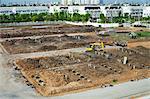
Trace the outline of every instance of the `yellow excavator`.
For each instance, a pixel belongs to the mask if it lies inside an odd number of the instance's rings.
[[[101,42],[99,43],[93,43],[89,45],[86,49],[86,52],[96,51],[101,50],[103,50],[105,46],[104,43],[105,42]]]

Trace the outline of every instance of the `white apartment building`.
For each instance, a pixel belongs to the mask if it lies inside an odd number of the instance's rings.
[[[63,5],[99,5],[99,2],[101,1],[97,0],[62,0],[61,3]]]
[[[105,5],[107,6],[93,5],[76,5],[68,6],[62,5],[58,6],[54,5],[55,6],[48,6],[50,7],[44,6],[24,6],[20,7],[22,6],[14,7],[0,7],[0,14],[13,14],[18,13],[22,14],[37,13],[45,13],[47,12],[52,13],[56,12],[65,11],[69,13],[75,13],[84,14],[88,13],[91,14],[92,18],[96,18],[95,19],[99,18],[100,13],[102,13],[108,18],[117,17],[121,14],[122,15],[126,15],[136,18],[146,17],[150,17],[150,6],[113,6]],[[79,1],[84,1],[82,0],[81,0]],[[65,1],[64,1],[65,3],[67,2]]]
[[[141,7],[131,7],[130,12],[131,10],[130,15],[130,16],[135,18],[139,18],[143,17],[143,7],[139,6]]]
[[[90,4],[97,5],[101,4],[100,3],[100,1],[98,0],[91,0]]]
[[[132,6],[129,5],[125,6],[99,6],[101,7],[101,11],[105,16],[109,18],[110,17],[118,17],[121,13],[121,15],[126,16],[124,15],[130,16],[134,18],[149,17],[150,17],[150,6]]]
[[[143,17],[150,17],[150,6],[145,6],[143,10]]]
[[[135,18],[139,18],[143,17],[144,6],[122,6],[123,11],[123,15],[127,15]]]
[[[49,12],[49,10],[47,6],[21,6],[23,7],[17,6],[19,7],[0,7],[0,14],[13,14],[17,13],[24,14],[37,13],[44,13]]]
[[[101,12],[100,6],[85,6],[84,8],[85,12],[90,14],[92,18],[98,19]]]
[[[115,17],[119,17],[122,13],[122,7],[120,6],[101,6],[101,11],[104,15],[106,17],[110,18]]]
[[[68,4],[68,0],[62,0],[61,3],[63,5],[67,5]]]
[[[81,5],[81,3],[82,5],[81,0],[74,0],[74,4],[77,5]]]
[[[91,17],[96,19],[100,17],[99,16],[101,12],[100,6],[89,6],[83,5],[85,6],[50,6],[49,8],[49,12],[52,13],[63,11],[70,13],[75,13],[84,14],[88,13],[92,16]]]

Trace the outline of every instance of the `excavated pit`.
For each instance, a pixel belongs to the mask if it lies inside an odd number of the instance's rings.
[[[64,94],[70,92],[78,91],[82,91],[90,88],[101,87],[111,87],[116,84],[124,82],[131,81],[148,78],[150,77],[150,63],[149,58],[148,58],[150,54],[140,54],[142,53],[146,53],[145,50],[146,50],[150,51],[150,49],[146,48],[141,48],[138,51],[139,47],[131,49],[123,48],[110,50],[102,51],[95,53],[91,52],[85,53],[72,53],[65,55],[56,56],[50,57],[30,58],[22,60],[18,60],[16,61],[16,65],[25,77],[30,83],[32,85],[33,85],[37,92],[44,96],[51,96]],[[123,60],[126,56],[128,60],[126,64],[123,64]]]
[[[59,50],[72,48],[85,47],[85,46],[91,44],[89,43],[95,42],[99,39],[98,38],[94,36],[85,36],[79,35],[71,36],[65,35],[63,36],[46,37],[45,37],[34,39],[29,39],[31,38],[25,39],[16,39],[8,40],[1,42],[1,43],[8,52],[8,53],[13,54],[25,53],[40,52],[56,50]]]
[[[58,24],[56,25],[49,25],[45,28],[41,28],[25,27],[12,27],[14,28],[10,30],[4,29],[6,30],[1,30],[0,33],[1,34],[0,37],[2,38],[6,38],[21,37],[36,36],[50,35],[61,34],[65,34],[80,33],[95,32],[95,30],[99,29],[92,26],[87,26],[89,25],[85,26],[71,25],[64,24],[62,25]]]

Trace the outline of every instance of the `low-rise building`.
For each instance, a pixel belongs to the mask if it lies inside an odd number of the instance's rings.
[[[130,9],[131,13],[130,11],[130,16],[135,18],[139,18],[143,17],[143,7],[141,6],[136,6],[132,7],[131,5]]]
[[[37,13],[47,13],[49,10],[47,6],[19,6],[15,7],[0,7],[0,14],[13,14],[17,13],[24,14]]]
[[[142,6],[122,6],[123,11],[122,9],[123,13],[124,16],[129,16],[135,18],[139,18],[143,17],[143,11],[144,7]]]
[[[8,7],[0,7],[0,14],[13,14],[18,13],[22,14],[39,13],[49,13],[62,12],[60,11],[67,12],[72,14],[74,13],[85,14],[89,13],[90,14],[92,19],[98,19],[101,13],[103,13],[105,17],[109,18],[107,19],[112,19],[113,17],[117,17],[122,16],[120,15],[132,17],[138,19],[142,17],[150,17],[150,6],[142,6],[138,5],[138,6],[125,5],[121,6],[117,5],[101,5],[103,6],[97,5],[70,5],[72,6],[65,5],[61,5],[55,6],[57,5],[52,5],[48,7],[46,6],[24,6]],[[64,4],[65,3],[69,1],[64,0]],[[81,0],[77,1],[79,2]]]
[[[120,6],[101,6],[102,11],[101,9],[102,12],[107,18],[118,17],[122,15],[122,7]]]
[[[101,12],[100,6],[91,6],[86,5],[82,6],[50,6],[49,8],[49,12],[52,13],[64,11],[72,14],[75,13],[83,14],[87,14],[87,13],[91,15],[92,18],[97,19],[98,19]]]
[[[143,17],[150,17],[150,6],[145,6],[143,10]]]
[[[62,0],[61,3],[61,4],[66,6],[67,5],[99,5],[100,3],[100,1],[98,0]]]

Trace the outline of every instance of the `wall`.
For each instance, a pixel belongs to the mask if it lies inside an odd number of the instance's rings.
[[[97,27],[101,26],[102,27],[106,27],[104,28],[109,27],[119,27],[119,24],[117,23],[93,23],[89,22],[85,23],[79,22],[70,22],[66,21],[67,24],[78,25],[91,25]]]

